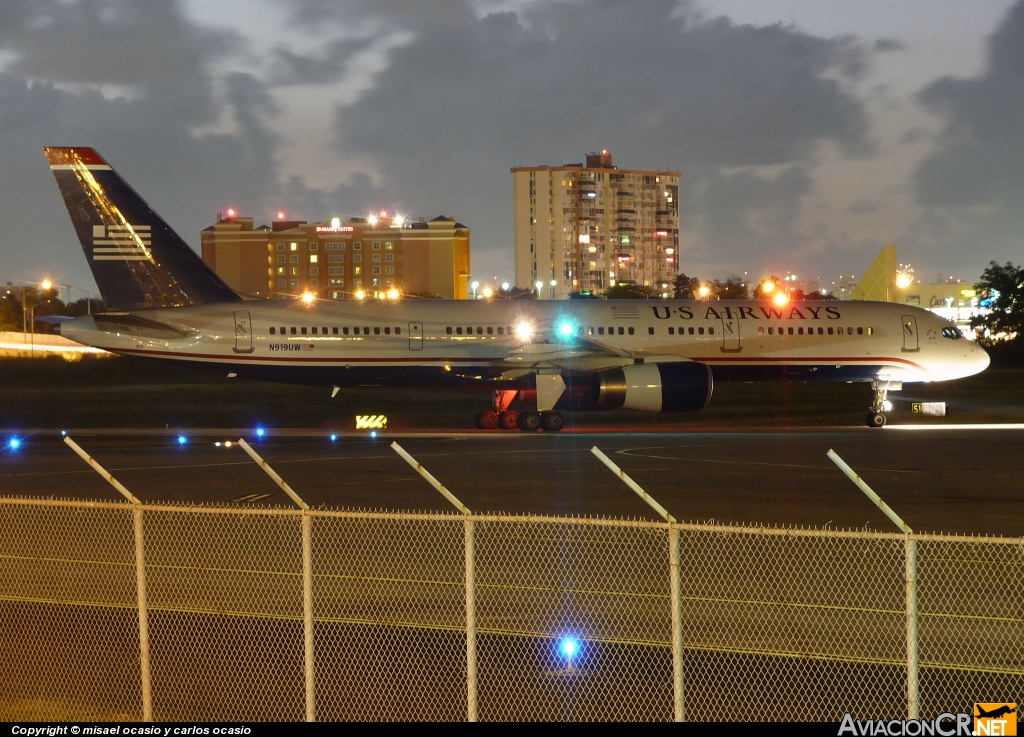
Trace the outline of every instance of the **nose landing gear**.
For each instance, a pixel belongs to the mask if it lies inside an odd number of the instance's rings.
[[[866,418],[867,427],[880,428],[885,426],[887,421],[885,412],[891,409],[892,405],[886,399],[888,390],[899,391],[902,387],[902,382],[892,381],[875,381],[871,383],[874,394],[873,402],[870,407],[870,411]]]

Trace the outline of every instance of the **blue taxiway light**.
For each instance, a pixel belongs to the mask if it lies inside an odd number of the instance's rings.
[[[338,436],[337,435],[332,433],[330,436],[330,440],[333,442],[335,442],[336,441]]]
[[[19,438],[15,437],[11,437],[8,442],[8,447],[12,450],[18,450],[23,442]]]
[[[62,437],[66,437],[67,435],[67,431],[65,430],[61,430],[61,435]]]
[[[571,659],[576,656],[579,652],[581,645],[580,641],[578,639],[571,637],[561,638],[558,644],[558,650],[562,656],[568,659]]]
[[[259,438],[263,438],[265,434],[265,430],[261,427],[257,427],[255,431],[255,435]]]
[[[179,445],[183,445],[187,444],[188,440],[188,438],[184,435],[179,435],[177,438],[177,442]]]
[[[377,433],[376,431],[372,431],[370,432],[370,436],[372,439],[376,439],[377,435]]]

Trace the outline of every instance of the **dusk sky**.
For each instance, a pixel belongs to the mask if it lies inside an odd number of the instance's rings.
[[[608,147],[621,168],[679,170],[682,272],[704,279],[791,272],[829,282],[841,273],[861,275],[883,245],[894,244],[925,282],[942,273],[974,281],[989,261],[1024,261],[1024,0],[862,0],[856,3],[834,0],[417,0],[0,0],[0,280],[55,280],[96,290],[42,151],[44,145],[94,146],[186,240],[198,249],[199,232],[230,206],[264,224],[280,209],[296,220],[354,216],[385,208],[415,217],[454,216],[472,229],[472,269],[479,280],[512,279],[512,166],[581,162],[587,152]]]

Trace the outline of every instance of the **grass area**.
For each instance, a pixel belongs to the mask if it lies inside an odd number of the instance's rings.
[[[0,428],[72,428],[249,427],[259,423],[269,427],[315,427],[352,428],[355,414],[386,414],[392,429],[427,427],[471,428],[473,414],[490,402],[487,392],[422,389],[345,388],[332,400],[329,387],[300,387],[226,378],[193,369],[131,358],[115,357],[66,362],[59,358],[1,360],[0,371]],[[570,414],[568,423],[583,426],[635,424],[677,426],[769,425],[773,426],[862,425],[870,398],[870,388],[866,384],[762,383],[720,383],[716,384],[711,406],[704,412],[660,415],[619,411]],[[958,381],[926,385],[908,385],[903,392],[889,395],[895,405],[890,422],[1024,422],[1024,368],[992,368],[982,374]],[[947,401],[948,418],[922,418],[910,413],[913,401]]]

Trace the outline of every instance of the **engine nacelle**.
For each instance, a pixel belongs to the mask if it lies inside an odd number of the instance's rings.
[[[712,372],[708,365],[691,361],[637,364],[595,373],[592,380],[592,394],[595,401],[605,407],[656,412],[680,412],[704,409],[710,402],[713,386]]]

